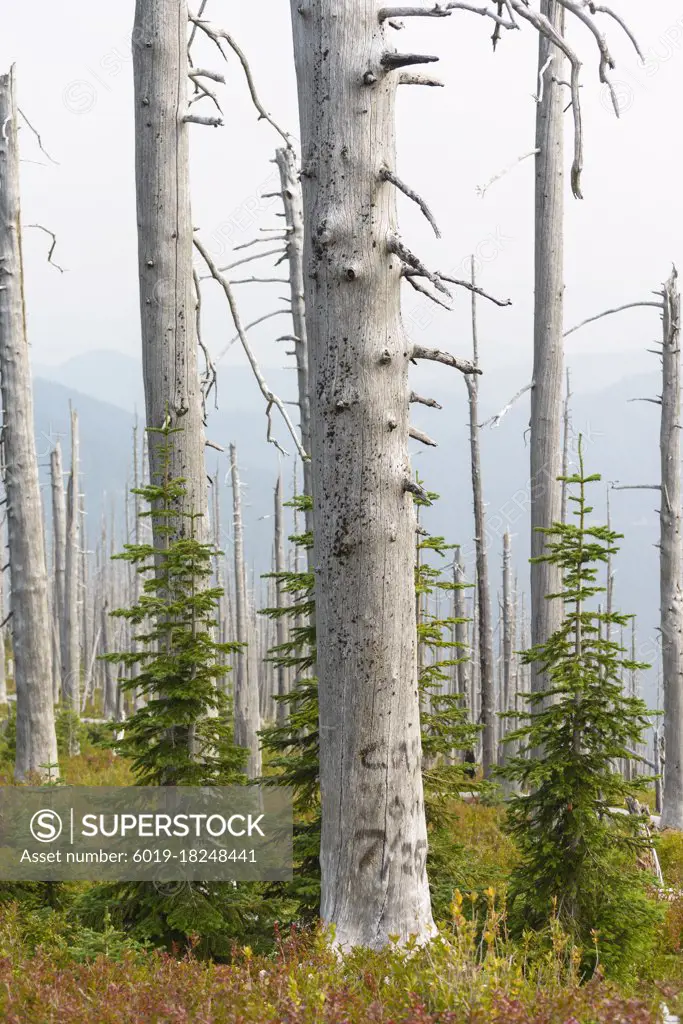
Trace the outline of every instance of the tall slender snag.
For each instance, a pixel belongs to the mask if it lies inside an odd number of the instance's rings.
[[[24,781],[29,774],[47,775],[49,770],[43,766],[57,764],[57,750],[52,695],[51,664],[51,639],[48,603],[48,587],[37,455],[35,450],[33,403],[25,308],[21,233],[19,157],[15,74],[13,66],[8,74],[0,76],[0,366],[2,406],[2,444],[7,517],[11,599],[11,624],[16,692],[16,781]]]
[[[274,537],[275,570],[276,574],[285,573],[284,532],[282,495],[283,489],[282,474],[280,473],[276,484],[274,500],[274,522],[275,526]],[[285,696],[288,691],[288,676],[286,666],[278,664],[276,670],[276,692],[279,697]],[[276,646],[281,647],[286,641],[286,626],[285,617],[282,613],[276,619]],[[275,578],[275,607],[281,612],[286,605],[286,598],[281,579]],[[284,724],[287,714],[287,709],[284,702],[278,702],[276,715],[278,724]]]
[[[298,400],[300,419],[301,444],[307,454],[311,456],[311,426],[308,339],[305,312],[304,245],[304,213],[302,188],[294,152],[289,146],[276,150],[276,163],[279,171],[287,230],[286,248],[289,271],[295,358],[297,370]],[[302,460],[304,494],[312,496],[312,465],[310,458]],[[307,532],[312,530],[312,512],[307,510],[305,515]]]
[[[493,632],[486,534],[485,509],[482,484],[478,398],[478,379],[476,375],[467,375],[465,379],[468,391],[472,487],[477,575],[479,680],[480,702],[480,715],[479,720],[483,727],[482,736],[482,764],[484,776],[488,777],[496,761],[496,731]],[[476,367],[479,363],[477,311],[477,294],[473,289],[471,296],[472,335],[473,345],[473,362]],[[471,284],[476,286],[474,257],[471,259]]]
[[[565,60],[563,53],[543,34],[539,34],[538,67],[542,85],[536,120],[535,233],[535,285],[533,386],[531,394],[530,447],[530,488],[531,554],[534,559],[543,554],[546,536],[539,530],[549,528],[561,518],[561,488],[560,481],[563,354],[564,232],[564,114],[565,96],[562,83]],[[542,644],[555,632],[561,620],[560,602],[547,600],[546,595],[560,591],[561,575],[557,565],[531,562],[531,632],[533,645]],[[564,32],[565,12],[560,0],[541,0],[541,11],[560,36]],[[545,688],[536,664],[531,666],[533,692]]]
[[[79,492],[79,441],[77,410],[71,409],[71,466],[66,495],[66,532],[63,633],[62,644],[63,657],[62,666],[62,694],[65,707],[77,717],[80,713],[80,625],[78,612],[79,536],[78,498]],[[69,753],[78,754],[78,743],[75,730],[69,729]]]
[[[233,537],[235,586],[236,642],[246,645],[237,652],[235,659],[234,694],[235,744],[250,750],[246,771],[250,779],[261,776],[261,754],[258,735],[260,724],[258,678],[250,671],[249,646],[254,640],[250,628],[244,555],[242,512],[239,474],[235,444],[230,444],[231,479],[233,494]]]
[[[660,588],[665,754],[665,762],[661,826],[683,830],[683,610],[681,540],[681,436],[680,399],[681,374],[680,335],[681,302],[675,267],[663,290],[662,403],[660,442],[661,469],[660,528]]]

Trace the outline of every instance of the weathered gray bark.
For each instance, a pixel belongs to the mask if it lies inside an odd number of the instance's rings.
[[[664,288],[662,364],[663,368],[661,429],[660,436],[661,476],[660,523],[660,592],[664,715],[663,719],[665,760],[661,826],[683,830],[683,610],[681,542],[681,511],[680,326],[681,304],[675,268]]]
[[[77,412],[71,409],[71,465],[66,498],[66,529],[63,636],[62,690],[65,707],[76,716],[80,716],[80,653],[78,593],[79,549],[79,441]],[[78,753],[78,743],[75,731],[70,730],[69,751],[72,755]]]
[[[103,664],[104,672],[104,691],[103,710],[104,718],[111,721],[117,718],[118,707],[117,684],[116,673],[113,664],[105,660]],[[110,635],[110,617],[109,602],[105,591],[105,595],[101,610],[101,654],[110,654],[112,649]]]
[[[408,365],[411,352],[400,318],[401,261],[393,255],[397,225],[395,189],[379,172],[395,166],[395,106],[398,74],[381,63],[384,53],[394,47],[390,29],[379,23],[377,5],[366,0],[291,0],[301,130],[305,233],[304,264],[309,353],[313,471],[317,654],[320,703],[320,777],[322,800],[321,871],[321,916],[335,927],[338,946],[384,946],[391,936],[425,938],[434,932],[426,870],[427,840],[421,772],[422,757],[417,682],[414,589],[415,524],[408,453]]]
[[[311,428],[308,345],[305,311],[304,255],[304,212],[302,188],[294,151],[289,146],[276,150],[276,162],[279,170],[287,229],[287,254],[289,270],[295,359],[296,359],[301,442],[306,453],[311,456]],[[312,461],[303,459],[303,482],[304,494],[312,497]],[[306,512],[306,531],[312,530],[312,512]]]
[[[482,736],[482,766],[485,778],[489,777],[491,770],[496,763],[496,729],[493,633],[484,502],[481,471],[478,400],[478,376],[469,374],[465,379],[468,390],[471,464],[476,561],[477,572],[479,681],[480,697],[480,722],[483,727]],[[473,352],[473,363],[478,367],[477,294],[472,290],[471,297]],[[471,264],[471,282],[475,285],[474,258]]]
[[[183,121],[188,112],[188,12],[186,0],[137,0],[132,44],[135,100],[136,183],[142,348],[147,428],[161,428],[168,414],[171,426],[182,430],[170,437],[173,453],[170,476],[185,479],[186,494],[180,511],[205,516],[195,523],[195,536],[206,536],[207,490],[201,396],[198,372],[194,285],[192,272],[193,230],[190,207],[188,122]],[[160,435],[148,434],[150,479],[157,483],[160,470],[158,450]],[[189,532],[189,519],[177,524],[179,536]],[[157,546],[164,539],[156,536]]]
[[[59,657],[53,660],[53,688],[58,679],[57,693],[61,693],[62,683],[62,669],[65,659],[65,654],[61,644],[64,631],[65,552],[66,548],[66,511],[62,461],[61,444],[58,439],[51,453],[52,534],[52,576],[54,617],[59,639]]]
[[[539,35],[538,68],[544,70],[541,102],[537,104],[535,202],[535,282],[533,387],[531,393],[530,450],[530,490],[531,554],[534,559],[543,553],[546,538],[538,529],[551,527],[561,517],[561,490],[560,486],[563,353],[563,304],[564,282],[563,260],[564,194],[565,185],[563,144],[565,92],[562,83],[565,60],[563,54],[543,35]],[[542,643],[560,626],[562,612],[561,601],[546,601],[546,595],[561,591],[561,571],[555,564],[532,562],[530,567],[531,585],[531,638],[534,645]],[[541,0],[541,11],[560,34],[564,29],[564,9],[558,0]],[[532,666],[532,691],[544,689],[543,676]]]
[[[565,479],[568,475],[569,471],[569,450],[571,435],[571,398],[570,371],[567,366],[566,373],[566,387],[564,404],[563,423],[563,437],[562,470],[561,474],[563,478],[561,486],[561,523],[567,523],[568,501],[568,487]]]
[[[275,534],[274,539],[275,573],[285,573],[284,534],[282,495],[282,475],[280,474],[275,488],[274,509]],[[279,664],[276,669],[276,694],[281,697],[287,694],[288,677],[286,668]],[[278,647],[286,643],[287,637],[286,621],[284,615],[280,615],[276,620],[276,643]],[[276,609],[281,610],[286,607],[286,597],[282,582],[276,579],[275,584]],[[278,702],[276,716],[278,724],[284,724],[287,717],[287,706],[282,702]]]
[[[0,704],[7,704],[6,664],[5,628],[3,625],[0,629]],[[4,622],[6,614],[5,609],[6,605],[5,596],[4,572],[0,572],[0,622]]]
[[[457,693],[463,697],[465,701],[470,702],[470,672],[471,656],[465,598],[466,591],[462,586],[458,586],[453,593],[453,615],[457,622],[455,628],[455,640],[458,645],[453,655],[460,660],[455,667]],[[466,583],[465,570],[460,560],[460,548],[456,547],[454,553],[454,584],[462,584]]]
[[[55,778],[55,769],[49,771],[41,766],[58,762],[52,696],[50,630],[48,603],[48,586],[37,456],[35,448],[32,388],[26,323],[21,235],[19,159],[15,68],[0,77],[0,369],[3,420],[2,439],[8,531],[14,675],[16,690],[16,746],[15,779],[22,782],[29,773]]]
[[[253,779],[261,775],[261,752],[257,733],[260,727],[258,679],[250,671],[249,651],[248,646],[240,649],[235,656],[234,687],[234,716],[235,724],[234,735],[236,744],[249,750],[249,755],[246,772],[249,778]],[[250,635],[244,555],[240,484],[235,445],[230,444],[231,480],[233,495],[233,539],[235,586],[236,641],[247,646],[253,639]]]

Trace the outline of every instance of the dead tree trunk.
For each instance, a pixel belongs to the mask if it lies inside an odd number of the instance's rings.
[[[274,543],[275,559],[275,572],[279,574],[285,572],[284,533],[282,497],[282,475],[280,474],[276,485],[274,503],[275,531]],[[286,668],[282,665],[278,665],[276,669],[276,692],[279,697],[285,696],[287,692],[288,677]],[[279,648],[286,643],[286,623],[284,614],[279,614],[276,620],[276,644]],[[276,578],[275,585],[276,608],[281,612],[286,607],[286,599],[282,580]],[[283,725],[287,717],[287,709],[283,701],[278,701],[276,716],[278,724]]]
[[[571,435],[571,406],[570,371],[567,366],[566,373],[566,388],[564,404],[563,423],[563,447],[562,460],[561,507],[561,523],[567,523],[568,499],[568,489],[566,481],[569,471],[569,450]]]
[[[681,511],[680,328],[681,303],[675,268],[664,287],[663,337],[662,358],[663,369],[661,430],[660,435],[661,475],[660,524],[660,589],[664,717],[663,721],[665,761],[661,826],[683,830],[683,598],[681,578]]]
[[[287,253],[289,269],[295,359],[296,359],[301,442],[306,453],[311,456],[311,425],[309,379],[308,344],[305,310],[304,259],[304,212],[302,188],[294,151],[289,146],[276,150],[276,162],[279,170],[287,230]],[[304,494],[312,497],[312,461],[303,459],[303,482]],[[306,531],[312,531],[312,512],[306,512]]]
[[[453,607],[453,615],[456,620],[455,631],[456,650],[454,655],[458,660],[456,667],[456,678],[457,692],[469,705],[470,701],[470,675],[471,653],[469,646],[469,634],[466,610],[464,583],[466,583],[465,570],[460,560],[460,548],[456,546],[454,554],[454,581],[456,588],[453,593],[454,600]]]
[[[4,624],[0,629],[0,704],[7,705],[6,655],[5,634]],[[0,622],[4,623],[6,615],[5,609],[6,605],[5,596],[5,573],[0,571]]]
[[[321,869],[321,916],[335,927],[338,946],[384,946],[391,936],[425,938],[434,932],[425,864],[427,841],[421,772],[422,757],[417,679],[414,580],[415,513],[409,493],[416,490],[408,458],[409,406],[408,366],[411,358],[431,358],[461,369],[464,363],[451,355],[415,347],[406,339],[399,310],[402,271],[423,266],[398,238],[395,188],[408,188],[396,177],[395,110],[401,67],[422,59],[395,53],[393,30],[375,4],[362,0],[290,0],[299,101],[305,228],[304,267],[309,354],[313,472],[317,659],[320,705],[320,777],[322,800]]]
[[[564,55],[544,34],[540,34],[538,62],[540,99],[537,106],[536,137],[535,220],[535,285],[533,386],[531,394],[530,449],[531,558],[542,556],[546,540],[540,528],[549,528],[561,517],[561,488],[558,478],[560,474],[563,353],[563,302],[564,282],[563,261],[564,191],[565,187],[563,142],[565,93],[563,83]],[[530,565],[531,585],[531,628],[533,645],[543,643],[560,625],[562,613],[561,602],[547,600],[545,595],[561,592],[561,574],[558,566],[545,562]],[[564,29],[564,8],[558,0],[541,0],[541,11],[561,36]],[[532,691],[544,689],[543,676],[532,666]]]
[[[7,510],[14,675],[16,690],[16,746],[15,779],[22,782],[29,773],[55,778],[55,771],[40,767],[58,762],[52,697],[50,632],[47,575],[37,455],[35,449],[32,386],[26,325],[21,234],[18,129],[14,68],[0,78],[0,379],[3,415],[2,442]]]
[[[250,780],[261,775],[261,752],[257,733],[260,727],[258,679],[249,671],[250,665],[248,646],[244,646],[237,652],[235,662],[234,701],[235,743],[249,751],[247,774]],[[236,642],[246,645],[254,639],[250,636],[244,553],[240,484],[235,445],[230,444],[231,479],[233,493],[233,537],[235,586]]]
[[[80,653],[78,605],[79,533],[78,499],[79,491],[79,450],[78,419],[76,411],[71,409],[71,470],[67,487],[64,607],[64,622],[62,680],[64,706],[77,717],[80,713]],[[78,753],[78,743],[75,731],[70,729],[69,751],[72,755]]]
[[[53,600],[54,618],[59,640],[59,657],[53,660],[53,687],[58,679],[58,687],[55,693],[62,693],[62,669],[66,659],[62,641],[65,635],[64,626],[65,568],[66,536],[66,512],[61,449],[61,445],[58,440],[51,454],[52,533],[53,551],[52,563],[53,583]]]
[[[469,401],[470,442],[477,578],[479,645],[480,721],[483,727],[482,736],[482,764],[484,777],[488,777],[496,761],[496,731],[493,633],[485,517],[485,507],[482,488],[478,400],[478,377],[469,374],[466,379]],[[478,338],[476,292],[471,292],[472,313],[473,363],[478,367]],[[474,258],[471,263],[471,276],[473,288],[475,284]]]
[[[178,510],[204,516],[204,520],[195,520],[195,536],[203,539],[206,531],[207,493],[201,392],[198,371],[194,284],[192,271],[193,231],[190,207],[188,113],[188,0],[137,0],[132,44],[135,100],[136,183],[142,348],[147,428],[158,429],[167,421],[181,432],[171,436],[172,449],[171,478],[184,478],[186,491]],[[148,434],[150,480],[159,483],[159,435]],[[190,527],[186,518],[173,527],[183,536]],[[155,540],[162,547],[164,539],[160,534]]]

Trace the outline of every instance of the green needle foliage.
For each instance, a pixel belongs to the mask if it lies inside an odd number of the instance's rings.
[[[159,546],[149,543],[125,546],[123,553],[114,557],[129,562],[145,578],[140,599],[133,607],[115,610],[112,614],[128,620],[137,631],[135,651],[106,654],[104,658],[134,671],[122,684],[126,691],[141,694],[146,702],[127,719],[124,738],[119,744],[120,752],[130,757],[139,785],[208,786],[245,780],[241,770],[247,753],[233,745],[228,698],[218,682],[228,671],[221,656],[237,650],[238,644],[215,641],[216,607],[223,590],[210,586],[215,548],[197,538],[198,515],[179,510],[179,502],[185,493],[184,480],[170,478],[172,435],[179,430],[167,426],[150,432],[161,434],[159,480],[135,490],[150,507],[140,515],[152,521]]]
[[[291,604],[283,609],[267,609],[262,613],[274,618],[283,614],[295,623],[288,642],[270,652],[274,662],[293,667],[300,677],[289,694],[281,698],[289,710],[286,724],[270,726],[261,733],[269,772],[261,781],[266,785],[290,787],[294,795],[294,881],[274,886],[270,894],[283,901],[281,920],[289,914],[298,921],[313,922],[319,914],[320,882],[319,852],[321,816],[319,779],[318,683],[310,674],[315,665],[314,580],[312,572],[272,574],[290,596]],[[452,897],[453,881],[447,867],[453,847],[449,804],[466,781],[465,768],[458,754],[472,745],[478,728],[470,725],[462,697],[448,691],[449,668],[458,661],[454,654],[457,645],[451,635],[457,620],[424,613],[418,626],[418,642],[426,655],[419,679],[422,707],[423,774],[427,817],[430,828],[430,866],[433,886],[438,885],[437,906],[445,916]],[[420,558],[416,573],[416,593],[432,595],[437,589],[448,592],[461,585],[442,579],[443,571]],[[421,553],[429,551],[443,558],[450,549],[441,537],[424,537],[417,545]],[[307,534],[290,538],[306,550],[312,546],[313,537]],[[308,497],[298,497],[290,504],[302,511],[312,506]],[[439,495],[429,494],[423,504],[428,504]]]
[[[512,930],[542,930],[554,914],[567,934],[586,951],[585,968],[594,968],[598,956],[615,976],[629,970],[651,950],[658,910],[647,894],[648,877],[636,867],[636,855],[649,846],[638,817],[617,812],[643,785],[642,778],[629,783],[615,768],[621,758],[631,758],[649,724],[648,708],[640,699],[623,694],[622,673],[647,667],[629,660],[611,634],[629,621],[629,616],[597,610],[594,598],[605,590],[597,583],[599,570],[616,551],[620,536],[604,525],[590,525],[586,489],[601,476],[585,474],[582,447],[579,439],[579,472],[564,479],[571,488],[574,522],[556,525],[546,530],[546,551],[539,559],[561,567],[564,590],[547,598],[562,601],[565,611],[563,623],[547,642],[524,653],[523,658],[543,672],[548,687],[542,692],[524,696],[530,705],[524,725],[507,738],[520,741],[520,750],[501,770],[502,776],[517,783],[522,794],[510,798],[507,827],[522,855],[510,883],[510,909]]]
[[[222,655],[235,651],[240,644],[216,642],[215,635],[217,602],[223,591],[210,585],[216,549],[196,537],[199,516],[179,510],[179,501],[185,494],[184,481],[170,477],[173,428],[165,427],[154,431],[163,438],[158,448],[162,463],[157,482],[135,490],[150,506],[142,515],[153,522],[158,544],[127,545],[119,558],[131,563],[144,580],[141,597],[133,607],[111,613],[128,620],[136,630],[136,651],[106,655],[106,659],[134,670],[123,684],[126,691],[137,691],[147,701],[126,720],[124,738],[116,743],[120,752],[131,758],[137,785],[204,786],[245,783],[246,750],[234,745],[230,703],[221,681],[228,671]],[[201,935],[198,953],[227,957],[236,938],[245,933],[255,916],[258,887],[204,882],[157,885],[143,881],[97,886],[85,892],[78,909],[84,923],[106,931],[110,920],[136,940],[183,948],[193,943],[193,936]]]

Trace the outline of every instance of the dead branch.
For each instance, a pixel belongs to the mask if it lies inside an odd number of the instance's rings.
[[[605,311],[601,313],[586,319],[565,332],[563,336],[566,337],[588,324],[596,321],[602,318],[628,309],[640,307],[653,307],[663,310],[663,302],[644,301],[625,304]]]
[[[392,8],[382,8],[378,13],[379,21],[382,22],[386,20],[407,17],[448,17],[455,10],[461,10],[491,18],[501,27],[512,29],[517,27],[515,23],[506,19],[485,7],[476,7],[468,3],[457,0],[452,0],[441,4],[436,2],[432,8],[398,7]]]
[[[494,429],[498,427],[502,419],[512,407],[517,400],[534,387],[533,381],[521,388],[503,408],[500,412],[484,422],[478,425],[481,428],[491,425]]]
[[[232,286],[250,283],[272,283],[287,284],[290,282],[285,279],[250,277],[252,278],[232,280],[231,282]]]
[[[192,114],[186,114],[182,119],[184,123],[192,123],[204,126],[217,127],[222,127],[224,124],[223,118],[219,117],[208,116]]]
[[[197,271],[193,268],[193,278],[195,289],[196,313],[196,327],[197,341],[204,357],[205,363],[205,370],[201,377],[200,388],[202,399],[202,410],[204,425],[206,425],[206,402],[212,389],[217,385],[217,371],[202,337],[201,316],[201,290],[199,277]]]
[[[25,227],[41,230],[51,238],[51,245],[47,257],[47,261],[62,273],[65,272],[64,268],[55,262],[52,258],[57,242],[56,235],[50,230],[39,224],[30,224]]]
[[[434,447],[438,446],[437,442],[432,439],[426,434],[416,428],[411,426],[409,429],[409,437],[419,441],[427,446]]]
[[[501,179],[522,162],[530,157],[538,154],[541,149],[536,148],[519,157],[514,161],[492,177],[484,186],[476,186],[475,192],[483,199],[489,188],[497,181]]]
[[[459,370],[465,374],[476,374],[481,375],[482,371],[471,361],[457,357],[448,352],[436,349],[428,349],[421,346],[414,346],[411,353],[411,357],[414,361],[420,359],[434,361],[447,365]]]
[[[276,254],[281,254],[283,250],[280,248],[276,248],[252,255],[241,259],[235,262],[220,268],[219,269],[221,273],[226,272],[244,264]]]
[[[304,450],[297,435],[295,428],[281,399],[273,393],[265,381],[249,344],[245,330],[242,325],[240,316],[230,283],[219,270],[208,252],[201,242],[195,236],[194,243],[205,262],[213,278],[221,285],[227,300],[236,330],[261,392],[268,403],[267,409],[268,429],[268,440],[272,442],[282,451],[270,435],[271,424],[270,419],[270,411],[273,404],[278,408],[295,443],[299,456],[303,459],[309,459],[308,455]]]
[[[444,83],[435,78],[414,73],[405,72],[399,75],[398,85],[413,85],[435,87],[444,87]]]
[[[387,71],[397,70],[404,67],[420,64],[438,62],[440,58],[438,56],[414,54],[385,53],[382,57],[380,62],[383,68]]]
[[[426,267],[404,244],[396,235],[392,235],[388,242],[388,249],[402,260],[404,264],[416,271],[419,271],[420,275],[428,279],[440,291],[452,300],[453,297],[438,275],[431,272]]]
[[[409,398],[409,403],[416,403],[440,410],[443,409],[441,405],[433,399],[423,397],[412,391]]]
[[[404,277],[408,284],[415,290],[429,298],[432,301],[451,312],[454,309],[449,304],[432,293],[422,284],[417,280],[416,276],[410,276],[404,273]]]
[[[498,299],[488,293],[479,287],[463,279],[458,279],[446,274],[436,271],[435,274],[439,279],[457,285],[486,299],[501,307],[513,305],[510,299],[503,300]],[[409,280],[418,276],[422,276],[420,271],[413,270],[408,268],[404,270],[404,276]]]
[[[281,315],[287,315],[291,316],[291,310],[278,309],[265,314],[253,321],[243,327],[244,332],[248,332],[255,327],[268,320]],[[230,340],[218,356],[216,362],[220,362],[233,344],[240,340],[240,334],[238,331]],[[214,276],[209,274],[208,279]],[[229,283],[232,287],[233,282]]]
[[[662,398],[639,397],[626,400],[628,403],[641,402],[645,402],[661,406],[662,402]]]
[[[655,485],[618,485],[618,482],[615,482],[610,485],[612,490],[654,490],[661,491],[661,487],[659,484]]]
[[[426,202],[412,189],[406,184],[393,172],[385,167],[380,170],[379,176],[381,180],[391,183],[410,199],[417,204],[425,217],[431,226],[437,238],[441,238],[441,234],[434,217]]]
[[[248,248],[256,244],[268,243],[268,244],[274,241],[285,241],[287,238],[287,232],[284,233],[276,234],[272,237],[262,237],[253,239],[250,241],[234,247],[235,252]],[[274,231],[277,229],[269,229]]]
[[[259,115],[259,120],[266,120],[278,133],[283,139],[288,148],[292,148],[292,141],[290,135],[282,129],[268,112],[264,108],[258,96],[250,66],[246,56],[234,39],[226,30],[212,25],[208,22],[191,16],[190,21],[207,34],[218,46],[223,54],[223,50],[220,41],[224,39],[238,58],[243,69],[252,101]]]
[[[403,483],[403,490],[413,494],[422,499],[426,503],[430,505],[432,504],[425,490],[415,481],[411,479],[406,479]]]
[[[17,111],[36,138],[38,143],[39,148],[52,164],[59,166],[58,162],[52,158],[50,154],[46,150],[43,145],[42,140],[40,135],[21,109],[17,107]]]

